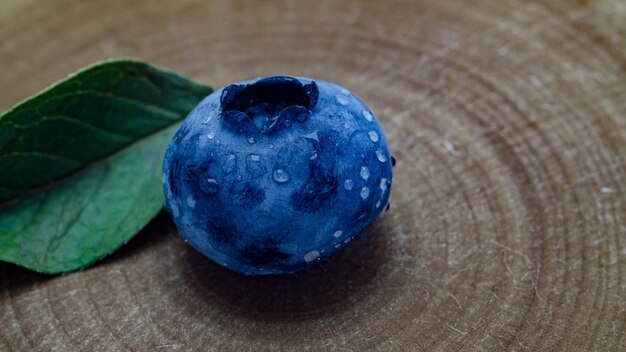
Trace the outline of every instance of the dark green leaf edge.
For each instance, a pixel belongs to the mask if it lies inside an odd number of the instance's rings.
[[[200,84],[187,79],[173,71],[152,65],[130,58],[118,58],[98,62],[85,67],[69,75],[65,78],[51,85],[40,92],[18,103],[8,110],[0,115],[0,152],[8,141],[3,140],[2,125],[13,123],[9,119],[24,110],[31,109],[33,105],[37,105],[56,97],[56,91],[67,86],[71,86],[76,78],[87,76],[109,66],[125,64],[135,66],[140,69],[149,70],[161,74],[167,75],[171,78],[177,79],[190,87],[188,96],[207,96],[214,90],[209,86]],[[168,124],[140,136],[96,159],[84,162],[77,166],[68,168],[69,171],[51,177],[39,186],[21,191],[15,196],[8,198],[3,196],[2,189],[7,189],[2,182],[2,170],[0,170],[0,212],[5,207],[27,196],[54,186],[68,176],[81,171],[90,165],[106,158],[127,146],[135,143],[137,139],[144,138],[148,135],[168,127]],[[171,118],[171,123],[175,123],[185,117],[198,101],[181,102],[177,99],[176,104],[186,105],[186,107],[177,111],[168,111]],[[167,110],[155,105],[154,109]],[[152,105],[139,101],[140,104]]]

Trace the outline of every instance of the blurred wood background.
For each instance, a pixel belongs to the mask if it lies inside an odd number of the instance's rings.
[[[287,277],[249,278],[228,272],[199,255],[182,241],[166,214],[162,214],[123,249],[87,270],[64,276],[43,276],[0,262],[0,350],[5,351],[309,351],[625,351],[626,343],[626,1],[616,0],[559,0],[227,1],[55,1],[5,0],[0,3],[0,109],[5,109],[83,66],[102,59],[129,55],[217,86],[242,79],[278,74],[302,75],[331,80],[352,90],[372,107],[382,121],[394,155],[398,158],[391,208],[363,237],[329,263],[306,273]]]

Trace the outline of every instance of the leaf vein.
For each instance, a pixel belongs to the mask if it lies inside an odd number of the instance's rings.
[[[47,153],[45,153],[34,151],[16,151],[0,155],[0,159],[18,156],[32,157],[36,157],[52,159],[60,160],[68,162],[75,164],[82,164],[80,160],[64,156]]]
[[[104,164],[104,169],[98,180],[98,185],[91,193],[88,198],[83,204],[80,209],[70,220],[65,223],[66,226],[62,229],[61,233],[59,233],[59,228],[55,231],[55,235],[50,237],[44,256],[43,262],[45,262],[50,254],[51,250],[56,250],[61,242],[60,240],[64,238],[78,221],[84,212],[89,206],[102,187],[104,179],[106,178],[108,174],[110,169],[110,165]],[[65,212],[66,207],[64,205],[63,211]],[[59,222],[59,226],[62,224]]]
[[[90,123],[75,116],[68,114],[55,114],[57,115],[43,116],[41,120],[27,124],[21,125],[11,121],[7,123],[11,125],[18,129],[25,129],[39,124],[43,121],[64,120],[70,122],[74,122],[79,124],[90,130],[100,133],[105,134],[117,139],[131,140],[132,137],[121,133],[108,130],[96,125]]]

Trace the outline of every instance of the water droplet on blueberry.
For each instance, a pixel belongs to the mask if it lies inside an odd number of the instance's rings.
[[[337,95],[336,98],[337,103],[343,106],[347,106],[348,105],[348,101],[345,96],[339,95]]]
[[[367,187],[363,187],[360,192],[360,195],[363,200],[367,199],[368,198],[370,193],[370,189]]]
[[[188,195],[186,201],[188,206],[192,208],[195,208],[196,203],[196,199],[191,195]]]
[[[344,188],[349,191],[354,187],[354,181],[351,179],[346,179],[344,183]]]
[[[212,120],[213,116],[214,115],[209,115],[207,119],[201,123],[204,125],[206,125]]]
[[[235,170],[237,163],[237,159],[236,155],[232,154],[229,154],[226,158],[225,162],[223,166],[223,171],[225,174],[229,174],[233,172]]]
[[[264,174],[266,169],[265,168],[260,162],[260,156],[257,154],[250,154],[247,160],[246,165],[246,170],[250,173],[253,178],[255,178],[259,177]]]
[[[178,206],[176,203],[171,203],[170,206],[171,211],[173,216],[176,217],[180,216],[180,214]]]
[[[363,110],[362,113],[363,116],[367,121],[372,122],[373,120],[373,116],[369,111],[365,110]]]
[[[212,178],[201,178],[199,184],[200,189],[204,192],[210,194],[216,193],[220,190],[220,186],[216,179]]]
[[[376,142],[380,139],[379,138],[378,134],[374,131],[369,131],[371,132],[368,132],[369,137],[372,142]]]
[[[362,166],[360,172],[360,176],[365,180],[367,180],[370,176],[370,171],[368,167],[364,166]]]
[[[320,254],[320,252],[316,250],[314,250],[305,254],[304,258],[305,262],[310,262],[315,260],[319,258]]]
[[[275,169],[273,173],[273,179],[278,183],[285,183],[289,181],[290,177],[289,175],[284,169],[278,168],[279,169]]]
[[[376,150],[376,156],[379,161],[383,163],[387,161],[387,157],[383,151],[381,150]]]
[[[303,135],[304,138],[314,140],[318,142],[319,142],[318,133],[317,135],[317,130],[314,131],[310,133],[306,134]]]

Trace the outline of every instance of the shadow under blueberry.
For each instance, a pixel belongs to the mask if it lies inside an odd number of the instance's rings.
[[[282,320],[291,320],[296,321],[312,319],[334,314],[349,309],[362,298],[374,293],[374,279],[381,274],[381,269],[390,258],[387,249],[387,240],[384,226],[374,224],[357,240],[347,246],[345,250],[307,270],[293,274],[262,276],[245,276],[231,271],[212,262],[188,245],[180,267],[184,271],[180,274],[189,288],[195,291],[194,300],[181,300],[182,308],[195,315],[202,309],[198,304],[198,299],[208,306],[222,310],[227,314],[235,314],[248,319],[261,321]]]

